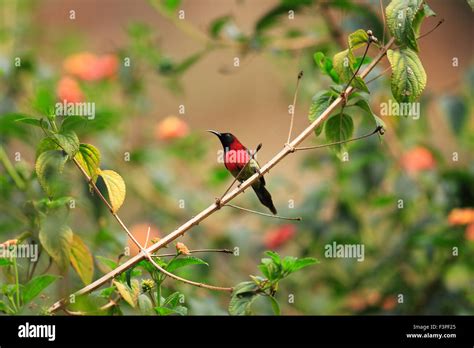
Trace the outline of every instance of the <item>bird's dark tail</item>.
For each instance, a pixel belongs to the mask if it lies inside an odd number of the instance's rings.
[[[260,202],[265,206],[270,209],[270,210],[275,216],[277,213],[277,211],[273,203],[271,195],[267,190],[263,184],[259,184],[258,186],[256,185],[251,185],[254,190]]]

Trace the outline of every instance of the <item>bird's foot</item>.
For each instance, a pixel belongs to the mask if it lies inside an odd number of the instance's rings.
[[[218,209],[220,209],[222,207],[221,198],[217,198],[219,197],[215,198],[215,203]]]

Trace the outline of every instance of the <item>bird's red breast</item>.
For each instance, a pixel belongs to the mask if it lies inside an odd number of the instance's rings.
[[[247,148],[239,142],[237,138],[234,138],[234,140],[229,147],[225,149],[225,166],[229,171],[233,172],[240,171],[250,159]]]

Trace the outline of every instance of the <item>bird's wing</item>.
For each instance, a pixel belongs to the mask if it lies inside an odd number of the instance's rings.
[[[249,162],[249,167],[251,167],[253,173],[255,173],[260,170],[260,166],[258,162],[254,159],[251,159],[250,164]],[[265,180],[263,176],[261,176],[259,180],[262,185],[263,183],[264,187],[266,184]]]

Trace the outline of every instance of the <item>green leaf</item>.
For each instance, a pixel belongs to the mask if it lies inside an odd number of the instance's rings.
[[[64,166],[68,158],[61,150],[50,150],[41,153],[36,161],[35,167],[38,180],[43,189],[49,197],[54,196],[59,191],[60,187],[58,181],[59,174],[61,174],[64,168]]]
[[[65,206],[70,203],[73,198],[70,196],[65,196],[63,197],[59,197],[56,199],[45,198],[38,201],[37,204],[38,207],[43,210],[55,210]]]
[[[11,261],[6,258],[0,258],[0,266],[9,266],[14,264]]]
[[[15,120],[15,122],[19,122],[24,123],[30,125],[36,126],[40,128],[41,128],[42,124],[42,120],[40,119],[29,117],[23,117]]]
[[[208,263],[196,257],[191,256],[187,256],[185,257],[179,257],[171,261],[166,268],[167,271],[172,272],[177,269],[191,265],[203,264],[208,266]]]
[[[226,15],[218,18],[212,21],[209,28],[209,32],[212,38],[217,39],[220,35],[220,33],[222,30],[229,22],[232,18],[232,16],[228,15]]]
[[[114,213],[120,208],[124,201],[126,193],[126,188],[125,183],[120,175],[114,171],[110,170],[99,170],[99,174],[104,181],[107,188],[109,198],[112,209]]]
[[[280,307],[276,299],[272,296],[267,296],[267,297],[270,301],[273,311],[275,315],[281,315],[281,312]]]
[[[148,296],[149,295],[144,294],[140,294],[138,297],[138,306],[142,314],[144,314],[151,315],[153,312],[153,306],[152,302]]]
[[[204,52],[200,52],[193,54],[182,61],[178,64],[173,67],[172,73],[175,74],[181,74],[183,73],[196,63],[202,58]]]
[[[93,145],[80,143],[79,150],[75,156],[75,158],[93,181],[97,176],[99,169],[101,157],[100,155],[100,151],[95,147]]]
[[[111,286],[100,290],[99,295],[101,297],[108,298],[113,294],[116,289],[116,287],[115,286]]]
[[[352,50],[356,49],[365,45],[369,42],[369,38],[367,32],[361,29],[359,29],[354,32],[350,34],[349,33],[348,40],[350,50]]]
[[[72,242],[73,244],[73,233],[70,227],[64,224],[57,225],[57,221],[54,219],[47,219],[42,225],[39,232],[39,238],[42,246],[53,259],[60,269],[61,271],[65,272],[69,264]]]
[[[467,2],[471,8],[472,11],[474,11],[474,0],[467,0]]]
[[[28,304],[30,302],[35,298],[45,289],[60,277],[53,275],[46,274],[44,275],[40,275],[30,280],[24,287],[22,293],[22,301],[24,305]]]
[[[163,307],[155,307],[154,310],[155,310],[157,314],[164,316],[175,314],[181,315],[185,315],[187,311],[188,310],[184,307],[180,306],[177,307],[172,309],[171,308]]]
[[[289,10],[295,10],[289,5],[280,4],[273,8],[262,16],[257,22],[255,26],[255,31],[260,32],[264,31],[275,25],[280,17],[281,16],[288,13]]]
[[[269,11],[264,14],[257,22],[255,26],[255,32],[260,33],[269,29],[277,23],[279,19],[285,15],[288,15],[288,11],[293,10],[295,13],[304,7],[312,4],[313,0],[294,0],[290,1],[284,0],[278,5],[274,7]]]
[[[351,78],[353,74],[352,66],[354,61],[354,58],[349,49],[347,49],[334,55],[333,60],[334,67],[339,76],[342,81],[347,83]]]
[[[58,145],[52,137],[45,137],[47,138],[43,138],[37,146],[36,153],[36,158],[38,158],[41,153],[52,150],[61,150],[60,146]]]
[[[96,260],[98,261],[98,265],[100,270],[105,273],[107,273],[111,271],[117,267],[117,262],[108,258],[101,256],[96,256]]]
[[[335,83],[339,83],[339,77],[333,66],[333,62],[332,62],[331,58],[324,56],[326,55],[322,52],[316,52],[313,56],[315,62],[318,67],[322,73],[327,75],[331,77],[331,78]]]
[[[387,25],[392,36],[395,37],[397,44],[402,47],[409,47],[418,52],[418,45],[415,36],[415,32],[413,26],[413,22],[423,0],[393,0],[386,8],[386,19]]]
[[[0,301],[0,312],[2,312],[10,314],[10,311],[4,301]]]
[[[37,111],[48,116],[49,117],[53,115],[54,119],[54,112],[51,112],[54,110],[55,100],[54,89],[51,83],[43,83],[36,87],[36,93],[32,105]]]
[[[413,20],[413,21],[412,25],[415,36],[419,36],[422,22],[423,22],[424,18],[434,16],[436,16],[436,14],[425,2],[420,9],[416,14]]]
[[[354,76],[356,69],[352,68],[355,64],[355,58],[352,52],[348,49],[345,50],[334,55],[333,61],[334,67],[340,78],[341,82],[348,83],[352,77],[351,86],[356,88],[365,92],[369,93],[368,88],[363,80],[360,76],[351,77]]]
[[[330,143],[344,141],[350,139],[354,130],[354,126],[352,118],[346,114],[339,114],[333,116],[326,121],[325,130],[326,139]],[[346,148],[345,143],[339,144],[333,146],[339,158],[341,158]]]
[[[113,281],[113,284],[116,286],[117,290],[125,301],[132,307],[135,308],[137,304],[139,293],[140,291],[138,281],[137,279],[133,279],[132,282],[132,287],[131,287],[116,280]]]
[[[91,253],[89,249],[78,235],[74,234],[73,239],[71,246],[70,259],[72,265],[82,281],[85,285],[89,284],[92,280],[94,271],[93,258]]]
[[[382,126],[384,130],[385,128],[386,130],[386,126],[384,121],[379,117],[375,114],[373,113],[367,100],[365,99],[358,99],[354,104],[363,110],[373,118],[376,124],[376,126]]]
[[[72,159],[79,150],[79,140],[75,132],[71,131],[65,131],[63,132],[57,133],[52,135],[52,136],[56,141],[61,148],[71,157]]]
[[[252,281],[248,281],[237,284],[234,288],[228,308],[229,314],[234,315],[251,315],[251,306],[253,302],[258,296],[259,287]]]
[[[180,292],[175,292],[173,293],[167,297],[163,303],[164,307],[165,306],[169,305],[171,307],[175,307],[178,305],[180,296]]]
[[[388,50],[387,55],[392,69],[391,82],[391,88],[394,98],[399,102],[414,102],[420,96],[426,85],[427,79],[426,73],[416,52],[407,48],[408,49],[392,50]]]
[[[320,263],[319,262],[316,258],[307,257],[309,258],[302,258],[295,260],[292,266],[292,272],[295,272],[299,270],[308,266],[309,266]]]
[[[363,79],[359,76],[355,76],[351,83],[352,86],[358,89],[367,93],[371,93],[370,92],[368,88]]]
[[[443,113],[453,132],[457,135],[461,134],[465,127],[466,123],[469,118],[469,114],[468,101],[458,94],[444,96],[440,99],[440,103],[443,111]]]
[[[181,2],[181,0],[161,0],[161,2],[165,9],[169,12],[174,12],[180,6]]]
[[[313,96],[312,101],[308,115],[308,118],[311,123],[313,122],[328,108],[335,98],[333,93],[330,91],[321,91]],[[319,136],[322,131],[324,126],[324,121],[315,130],[316,136]]]
[[[281,265],[281,258],[279,254],[277,252],[273,251],[266,251],[265,254],[270,257],[275,264],[280,265]]]

